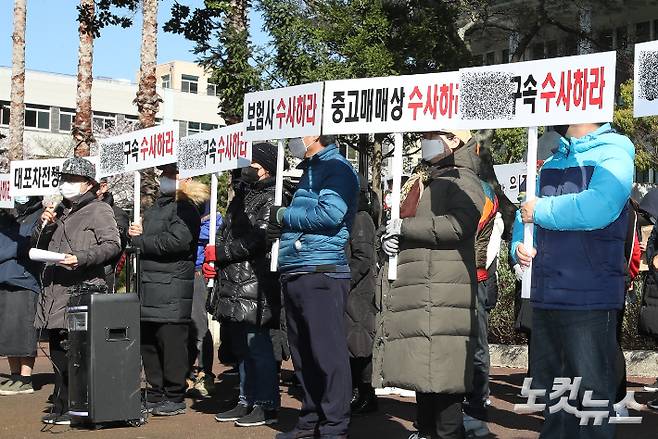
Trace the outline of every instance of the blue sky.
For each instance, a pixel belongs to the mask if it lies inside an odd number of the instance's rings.
[[[26,59],[26,68],[30,69],[69,74],[77,74],[77,61],[78,39],[76,17],[79,0],[27,0]],[[139,57],[141,33],[141,13],[137,11],[132,28],[109,27],[103,30],[100,38],[95,40],[93,73],[95,77],[125,78],[134,82],[139,68]],[[194,61],[195,57],[190,51],[194,46],[181,36],[169,34],[162,31],[162,25],[169,19],[171,6],[175,0],[161,0],[159,10],[158,62],[162,63],[176,59]],[[12,32],[12,0],[0,0],[2,11],[0,15],[0,66],[11,66]],[[262,20],[258,13],[253,12],[250,17],[253,37],[256,44],[263,44],[268,37],[261,31]],[[203,4],[203,0],[178,0],[182,5],[199,6]]]

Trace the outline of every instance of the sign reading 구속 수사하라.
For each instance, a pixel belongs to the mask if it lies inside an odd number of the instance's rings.
[[[451,128],[459,128],[459,121],[457,117],[459,101],[459,72],[429,73],[428,74],[329,81],[325,83],[325,91],[322,129],[324,134],[349,134],[395,132],[420,132]]]
[[[244,141],[244,125],[241,123],[193,135],[180,139],[178,152],[179,174],[184,178],[224,171],[248,166],[251,162],[251,142]]]
[[[652,41],[635,45],[634,82],[634,116],[638,117],[658,115],[658,41]]]
[[[10,209],[14,207],[14,202],[13,198],[10,193],[11,183],[11,174],[0,174],[0,208]]]
[[[281,139],[317,135],[321,135],[321,119],[323,92],[324,83],[318,82],[283,88],[245,94],[243,119],[246,141],[254,141],[274,139]]]
[[[460,94],[459,113],[465,128],[474,129],[526,127],[551,125],[604,122],[612,120],[614,107],[616,52],[605,52],[594,54],[471,68],[460,70]]]
[[[179,127],[178,123],[169,123],[110,137],[99,141],[99,165],[98,174],[99,178],[176,162],[177,158]]]

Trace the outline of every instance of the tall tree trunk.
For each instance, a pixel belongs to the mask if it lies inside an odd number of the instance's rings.
[[[240,46],[248,47],[248,14],[249,0],[230,0],[230,5],[226,20],[228,28],[228,33],[234,38],[240,38]],[[224,108],[222,110],[225,121],[229,125],[242,122],[242,112],[237,108]],[[227,55],[226,64],[229,66],[244,62],[244,52],[236,51],[231,44],[227,48]],[[233,105],[228,106],[233,107]]]
[[[158,0],[143,0],[142,6],[143,12],[143,20],[140,65],[139,85],[135,101],[138,108],[140,124],[142,128],[154,127],[159,106],[162,100],[157,93],[156,86],[157,40],[157,26]],[[158,193],[158,186],[153,169],[141,171],[141,207],[146,208],[152,205]]]
[[[93,50],[94,36],[89,24],[86,20],[80,20],[79,27],[79,53],[76,105],[76,112],[72,134],[75,142],[74,153],[75,157],[82,156],[90,156],[90,146],[95,142],[92,129],[92,104],[91,99],[93,76]],[[86,17],[94,17],[95,11],[95,5],[94,0],[80,0],[80,5],[86,12]]]
[[[25,39],[26,17],[26,0],[14,0],[14,29],[12,37],[13,44],[12,51],[12,67],[10,107],[9,136],[9,144],[8,159],[11,160],[23,159],[24,116],[25,80]]]

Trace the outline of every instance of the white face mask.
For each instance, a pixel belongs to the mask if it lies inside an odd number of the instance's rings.
[[[293,138],[288,140],[288,147],[292,156],[300,159],[304,159],[308,148],[310,145],[308,146],[305,144],[303,138]]]
[[[423,160],[428,161],[446,152],[448,148],[442,139],[421,139],[422,157]]]
[[[25,204],[29,201],[29,197],[27,196],[15,196],[14,199],[15,203],[23,205]]]
[[[162,176],[160,178],[160,192],[164,195],[171,195],[175,194],[177,187],[177,180]]]
[[[73,183],[71,182],[63,182],[59,184],[59,191],[63,198],[67,199],[71,199],[81,194],[82,182]]]

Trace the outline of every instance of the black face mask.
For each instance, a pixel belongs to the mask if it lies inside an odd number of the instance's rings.
[[[251,184],[257,182],[260,178],[258,174],[259,170],[253,167],[249,166],[241,169],[241,179],[245,182]]]
[[[567,137],[567,132],[570,126],[571,125],[554,125],[553,128],[555,132],[556,132],[562,137],[566,139]]]

